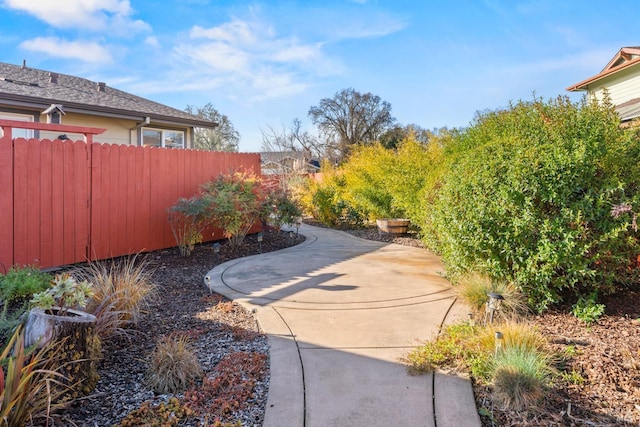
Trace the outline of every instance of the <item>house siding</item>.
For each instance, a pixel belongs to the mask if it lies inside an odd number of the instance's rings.
[[[615,106],[640,97],[640,67],[636,67],[626,70],[622,70],[609,78],[599,81],[597,86],[589,87],[589,92],[591,96],[595,96],[600,101],[603,97],[605,87],[608,92],[611,101]]]
[[[136,146],[140,145],[138,122],[131,120],[113,118],[82,114],[74,113],[66,113],[62,119],[62,123],[66,125],[105,128],[105,132],[96,138],[96,142],[120,145],[129,145]],[[147,125],[150,127],[161,129],[167,129],[184,131],[186,148],[191,148],[191,133],[189,128],[170,128],[157,125]],[[40,131],[40,138],[54,140],[61,134],[54,132]],[[70,133],[66,136],[73,140],[82,139],[82,135]],[[47,119],[46,115],[40,115],[40,122],[46,123]]]

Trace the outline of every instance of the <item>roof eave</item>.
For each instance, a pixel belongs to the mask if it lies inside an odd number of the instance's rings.
[[[204,120],[181,118],[150,113],[136,112],[121,109],[71,102],[65,102],[63,104],[66,112],[71,112],[83,114],[96,115],[138,121],[144,121],[145,117],[150,117],[153,123],[174,126],[181,126],[207,128],[213,129],[220,124]],[[0,96],[5,103],[14,106],[32,108],[41,110],[50,106],[52,101],[46,98],[32,97],[7,93],[1,93]]]
[[[621,65],[602,72],[578,83],[573,85],[566,88],[567,91],[584,91],[588,90],[588,86],[593,83],[627,68],[640,64],[640,58],[636,58]]]

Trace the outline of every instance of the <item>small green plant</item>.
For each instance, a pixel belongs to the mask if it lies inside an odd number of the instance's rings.
[[[570,371],[572,372],[561,372],[560,377],[565,381],[572,384],[576,385],[580,385],[585,384],[586,380],[582,374],[574,370]]]
[[[443,369],[458,369],[467,366],[465,363],[471,355],[470,351],[473,346],[469,345],[481,328],[467,323],[460,323],[447,326],[436,340],[430,341],[412,351],[402,359],[408,366],[410,373],[414,374],[428,372],[438,368]]]
[[[161,338],[151,356],[151,361],[147,373],[147,382],[152,389],[159,393],[174,393],[183,391],[202,377],[203,372],[187,337],[183,334],[177,333]]]
[[[508,407],[519,408],[523,405],[536,401],[543,395],[544,387],[552,372],[552,358],[545,350],[545,341],[541,335],[524,323],[509,322],[499,325],[501,339],[497,339],[498,325],[491,325],[483,327],[464,322],[447,326],[436,340],[428,342],[411,352],[403,358],[408,367],[410,373],[419,373],[440,369],[470,372],[475,381],[481,384],[492,384],[498,401]]]
[[[25,349],[23,327],[19,326],[9,340],[0,354],[0,416],[0,425],[8,427],[22,427],[31,423],[36,420],[49,420],[50,415],[66,406],[58,400],[67,390],[63,383],[66,379],[58,370],[62,364],[59,355],[60,342],[50,344],[35,352]]]
[[[0,275],[0,299],[9,302],[17,300],[27,300],[31,298],[33,294],[46,290],[49,286],[51,278],[49,274],[42,272],[37,268],[33,266],[20,267],[14,266],[4,275]]]
[[[493,384],[494,394],[499,402],[506,408],[512,410],[521,410],[526,407],[533,406],[544,396],[544,391],[552,372],[550,358],[543,353],[518,345],[504,348],[497,354],[494,361]]]
[[[179,198],[177,202],[167,210],[169,223],[173,234],[182,256],[189,256],[192,252],[196,244],[201,243],[203,238],[202,233],[208,222],[207,214],[207,204],[205,199],[201,197],[196,196],[189,198]]]
[[[568,345],[562,352],[562,357],[567,359],[575,356],[579,351],[576,347],[575,345]]]
[[[144,402],[139,408],[129,413],[118,425],[118,427],[171,427],[178,426],[182,420],[191,415],[192,411],[183,405],[178,398],[172,397],[165,403],[154,405],[149,401]]]
[[[580,297],[577,302],[572,308],[571,313],[580,320],[588,324],[591,324],[598,320],[605,312],[605,305],[597,303],[597,293],[593,293],[587,297]]]
[[[22,321],[22,316],[25,315],[28,310],[28,303],[26,302],[15,307],[9,310],[9,305],[6,301],[0,310],[0,342],[7,342],[15,330]]]
[[[33,295],[31,302],[34,306],[47,310],[51,310],[56,308],[58,315],[64,315],[68,310],[75,307],[85,307],[90,298],[94,295],[92,284],[86,281],[77,282],[75,278],[68,273],[62,273],[55,276],[50,282],[51,286],[49,289]]]

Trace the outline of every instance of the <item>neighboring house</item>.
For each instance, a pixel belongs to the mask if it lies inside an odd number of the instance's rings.
[[[320,166],[318,161],[310,158],[300,151],[287,151],[283,152],[260,152],[262,175],[283,175],[299,173],[300,174],[314,173],[319,171]]]
[[[84,78],[47,71],[0,62],[0,119],[6,119],[30,122],[41,122],[100,128],[107,128],[97,142],[116,144],[153,146],[177,148],[193,148],[194,128],[213,128],[218,124],[197,117],[177,109],[113,88],[102,82],[94,82]],[[54,139],[61,136],[52,132],[14,129],[13,137],[40,138]],[[76,135],[64,135],[71,139],[78,139]]]
[[[586,91],[589,97],[594,97],[601,101],[606,90],[623,123],[640,117],[640,47],[623,47],[619,51],[604,68],[600,73],[567,88],[568,91]]]

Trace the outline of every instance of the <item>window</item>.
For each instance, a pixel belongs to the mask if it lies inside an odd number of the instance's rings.
[[[14,120],[18,121],[29,122],[34,122],[34,116],[32,115],[14,113],[0,112],[0,119]],[[34,130],[30,129],[23,129],[13,128],[12,133],[12,138],[24,138],[28,139],[30,138],[34,138]]]
[[[142,128],[142,146],[150,146],[172,148],[184,148],[184,132],[180,131],[165,130],[148,128]]]

